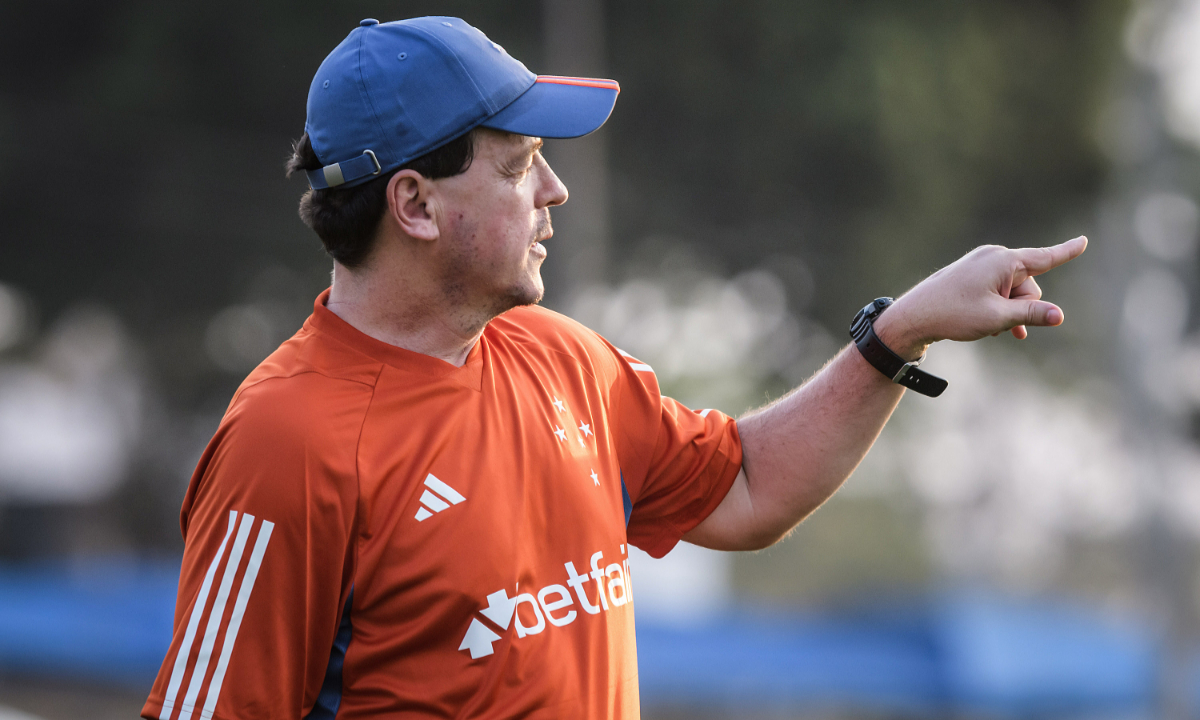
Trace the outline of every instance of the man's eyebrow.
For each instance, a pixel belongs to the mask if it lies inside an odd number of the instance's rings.
[[[543,138],[531,138],[522,142],[520,149],[516,150],[507,157],[504,163],[505,168],[515,171],[521,169],[526,160],[541,149],[544,144]]]
[[[522,142],[522,146],[519,157],[522,159],[535,153],[543,147],[544,143],[543,139],[539,137],[531,137]]]

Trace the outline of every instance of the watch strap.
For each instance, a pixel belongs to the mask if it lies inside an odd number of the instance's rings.
[[[873,322],[894,301],[885,297],[877,299],[862,309],[855,317],[850,328],[850,334],[863,357],[874,367],[894,382],[930,397],[937,397],[947,388],[948,382],[944,379],[921,370],[918,367],[924,356],[910,363],[896,354],[879,339],[873,328]]]
[[[861,340],[856,341],[856,346],[865,359],[874,367],[894,382],[929,397],[938,397],[948,386],[948,381],[919,369],[915,362],[907,362],[887,347],[876,335],[872,324],[868,322],[866,330]]]

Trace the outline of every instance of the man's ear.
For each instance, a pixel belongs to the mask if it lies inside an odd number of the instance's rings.
[[[405,234],[415,239],[430,241],[438,239],[440,232],[437,224],[434,203],[430,196],[432,188],[429,180],[413,170],[406,169],[398,172],[390,179],[387,188],[388,212],[392,219]]]

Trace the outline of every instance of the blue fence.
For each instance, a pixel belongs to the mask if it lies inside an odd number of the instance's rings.
[[[180,562],[153,563],[113,560],[80,566],[60,565],[0,569],[0,670],[57,677],[75,677],[82,680],[117,683],[148,690],[170,644]]]
[[[691,706],[727,710],[840,708],[912,715],[975,713],[1023,718],[1151,715],[1159,676],[1159,649],[1148,630],[1115,623],[1082,608],[1063,603],[1020,603],[985,594],[954,594],[919,603],[890,604],[836,617],[738,609],[697,624],[677,627],[645,620],[638,623],[638,655],[643,703],[648,706]],[[179,562],[154,563],[113,560],[91,564],[0,568],[0,671],[118,683],[147,691],[170,642]]]
[[[638,630],[639,673],[645,702],[713,708],[844,708],[921,716],[978,713],[1001,717],[1148,716],[1154,708],[1158,680],[1157,647],[1146,631],[1110,622],[1079,608],[1052,604],[1022,604],[980,594],[947,596],[918,606],[876,607],[870,611],[830,617],[739,611],[712,620],[702,627],[673,628],[640,624]]]

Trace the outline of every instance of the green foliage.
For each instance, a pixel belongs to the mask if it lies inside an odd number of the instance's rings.
[[[798,254],[818,271],[816,313],[833,328],[870,294],[896,293],[979,242],[1044,243],[1058,218],[1092,199],[1106,172],[1090,132],[1111,64],[1118,54],[1117,34],[1126,9],[1123,2],[838,3],[759,1],[742,3],[692,2],[683,13],[676,3],[615,3],[612,8],[612,71],[624,87],[612,124],[618,185],[617,243],[636,243],[647,234],[663,233],[692,238],[737,269],[776,253]]]
[[[803,258],[817,276],[812,311],[830,328],[839,328],[865,297],[896,292],[979,241],[1043,242],[1061,215],[1088,203],[1105,175],[1090,130],[1127,5],[1120,0],[1097,2],[796,2],[792,0],[613,2],[606,8],[610,74],[622,82],[621,100],[607,129],[613,171],[614,267],[651,235],[683,237],[734,271],[783,255]],[[0,170],[0,279],[29,291],[47,320],[83,299],[113,304],[148,345],[150,360],[176,406],[222,405],[237,380],[205,360],[204,326],[222,307],[244,300],[253,279],[270,267],[287,266],[298,278],[296,296],[310,299],[325,285],[328,260],[294,214],[303,181],[284,181],[281,164],[302,128],[308,83],[321,58],[364,16],[388,19],[432,12],[465,16],[537,71],[541,68],[541,8],[537,2],[236,2],[177,3],[13,0],[0,6]]]

